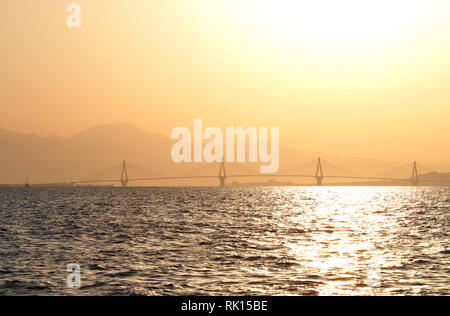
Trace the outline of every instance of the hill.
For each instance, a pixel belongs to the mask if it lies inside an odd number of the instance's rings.
[[[129,177],[136,178],[200,175],[218,175],[219,163],[207,164],[203,163],[183,164],[174,164],[171,159],[171,148],[175,141],[165,136],[149,132],[129,124],[111,124],[92,127],[71,137],[42,137],[0,129],[0,183],[12,184],[24,183],[27,177],[31,183],[38,183],[111,178],[120,178],[122,160],[126,160],[129,167]],[[332,175],[377,176],[385,176],[389,174],[396,177],[409,177],[412,170],[412,163],[400,162],[382,161],[359,158],[342,159],[324,155],[323,160],[324,174]],[[280,165],[279,174],[293,173],[298,174],[315,174],[318,153],[303,152],[280,146]],[[227,174],[259,174],[259,163],[227,164]],[[195,181],[166,181],[157,184],[164,185],[200,185],[204,184],[215,185],[217,181],[212,180],[207,182]],[[435,162],[427,166],[438,166],[441,170],[449,164]],[[424,167],[418,172],[431,174],[434,170]],[[298,183],[304,183],[304,180],[286,179]],[[256,179],[238,179],[236,181],[253,181]]]

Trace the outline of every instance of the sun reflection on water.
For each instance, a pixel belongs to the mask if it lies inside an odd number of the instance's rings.
[[[36,288],[32,294],[68,293],[57,272],[62,262],[77,262],[82,269],[82,295],[127,295],[132,292],[147,295],[374,295],[449,295],[449,252],[450,190],[446,188],[372,187],[265,187],[260,188],[182,188],[76,189],[45,188],[23,191],[14,189],[0,191],[3,215],[0,219],[0,249],[6,250],[0,255],[0,271],[10,271],[13,266],[15,273],[4,274],[4,280],[0,281],[0,292],[8,294],[30,294],[28,287]],[[36,252],[43,260],[36,262]]]
[[[384,189],[375,190],[362,187],[342,187],[340,188],[319,188],[315,190],[316,203],[308,209],[299,208],[294,216],[285,217],[289,222],[283,225],[294,226],[307,232],[304,237],[286,237],[286,246],[289,255],[295,257],[300,264],[297,270],[302,277],[314,279],[315,276],[326,276],[326,282],[317,289],[320,295],[353,294],[363,295],[377,293],[377,288],[383,286],[381,272],[384,265],[389,266],[402,265],[403,259],[385,251],[391,237],[387,232],[392,230],[399,226],[395,216],[384,212],[385,207],[379,200],[379,191]],[[305,196],[300,191],[296,197],[300,202]],[[308,271],[307,275],[303,274]]]

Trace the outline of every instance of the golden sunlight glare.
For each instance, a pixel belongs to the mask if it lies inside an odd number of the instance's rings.
[[[301,37],[314,41],[325,43],[324,45],[356,45],[360,41],[364,41],[368,39],[377,41],[406,35],[416,28],[422,27],[424,23],[429,23],[442,7],[442,1],[408,0],[380,0],[376,1],[344,0],[340,1],[328,0],[307,1],[297,0],[283,0],[279,1],[267,0],[237,1],[235,5],[246,11],[250,18],[256,19],[262,28],[276,36],[282,36],[291,41]]]

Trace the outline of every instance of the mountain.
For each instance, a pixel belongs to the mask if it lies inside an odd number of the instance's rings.
[[[171,140],[161,135],[149,133],[143,130],[128,124],[114,124],[93,127],[69,138],[51,137],[40,137],[32,135],[11,132],[4,129],[0,130],[0,147],[2,151],[0,158],[0,183],[23,183],[28,176],[30,183],[36,183],[88,179],[109,167],[116,165],[126,160],[144,170],[165,170],[154,174],[162,174],[169,170],[172,164],[170,158]],[[147,172],[136,174],[136,176],[148,176]],[[116,177],[120,178],[120,172]]]
[[[171,148],[174,143],[172,139],[158,134],[150,133],[132,125],[126,124],[111,124],[96,126],[85,130],[71,137],[42,137],[0,129],[0,144],[2,151],[0,158],[0,183],[24,183],[28,177],[30,183],[61,182],[75,180],[87,180],[111,178],[120,178],[122,161],[126,160],[129,167],[129,178],[172,176],[183,176],[196,174],[203,175],[218,174],[219,165],[202,163],[183,164],[174,164],[171,159]],[[314,155],[310,153],[305,154],[286,148],[280,147],[280,156],[285,158],[280,160],[280,170],[287,169],[293,164],[313,159]],[[239,164],[227,164],[228,174],[259,173],[260,163],[252,163]],[[213,180],[208,182],[194,181],[184,181],[183,184],[191,183],[196,184],[208,184],[217,182]],[[177,184],[183,182],[177,181],[165,181],[160,184]]]
[[[205,175],[219,175],[219,163],[208,164],[204,163],[176,164],[171,161],[171,148],[175,141],[162,135],[151,133],[129,124],[111,124],[92,127],[68,138],[56,137],[42,137],[0,129],[0,183],[24,183],[28,177],[30,183],[61,182],[75,180],[120,179],[123,160],[127,161],[129,178]],[[324,174],[349,175],[382,176],[409,177],[412,171],[412,163],[381,161],[359,158],[341,159],[324,155],[322,162]],[[280,146],[280,165],[279,174],[289,173],[315,175],[318,153],[302,152]],[[258,174],[261,163],[226,163],[227,175]],[[217,185],[216,178],[207,181],[197,180],[175,181],[169,180],[156,183],[158,185]],[[427,166],[432,168],[419,167],[420,174],[436,171],[449,171],[450,165],[436,162]],[[229,181],[259,181],[259,179],[246,179],[236,178]],[[285,179],[299,183],[304,183],[301,179]],[[433,170],[433,166],[439,166],[440,170]],[[155,184],[150,182],[141,184]],[[269,180],[265,178],[260,181]]]

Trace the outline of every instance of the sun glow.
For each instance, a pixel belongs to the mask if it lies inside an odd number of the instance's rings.
[[[319,0],[315,1],[285,0],[278,1],[268,0],[247,0],[235,5],[245,11],[249,18],[254,20],[266,31],[275,36],[280,37],[293,41],[305,39],[329,45],[356,45],[360,42],[373,41],[381,41],[407,35],[413,32],[420,31],[426,23],[430,22],[442,6],[442,1],[418,0],[380,0],[376,1],[346,0]]]
[[[376,1],[358,0],[320,0],[314,1],[292,0],[230,0],[224,1],[203,3],[208,9],[212,24],[216,24],[223,32],[216,37],[223,39],[228,35],[230,42],[237,41],[248,46],[270,54],[270,50],[289,54],[318,57],[332,53],[336,56],[354,55],[359,58],[382,51],[392,56],[392,51],[401,45],[403,49],[411,49],[411,45],[424,46],[422,39],[431,39],[446,20],[443,13],[448,11],[449,3],[444,0],[380,0]]]

